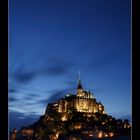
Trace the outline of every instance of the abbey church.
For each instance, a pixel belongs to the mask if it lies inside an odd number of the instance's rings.
[[[105,110],[104,107],[101,102],[97,102],[93,94],[90,90],[88,91],[83,89],[81,82],[81,80],[79,79],[77,88],[77,92],[76,95],[70,95],[68,94],[64,96],[66,97],[58,99],[59,100],[55,103],[49,103],[46,109],[46,113],[50,112],[48,111],[50,110],[54,110],[61,114],[65,114],[65,116],[69,113],[74,111],[78,112],[82,112],[90,114],[93,114],[97,112],[101,114],[105,114]],[[66,117],[62,117],[64,121],[66,120]]]

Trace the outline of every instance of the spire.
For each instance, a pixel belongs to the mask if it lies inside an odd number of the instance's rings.
[[[82,89],[82,87],[80,77],[80,71],[78,71],[78,75],[79,73],[78,78],[78,85],[77,89]]]
[[[80,71],[78,71],[78,81],[80,81]]]

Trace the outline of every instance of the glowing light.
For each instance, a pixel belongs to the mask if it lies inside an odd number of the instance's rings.
[[[102,138],[103,136],[103,132],[101,131],[99,132],[98,133],[98,138]]]
[[[104,123],[106,122],[102,122],[102,125],[106,124]]]
[[[132,127],[129,125],[131,124],[127,125],[127,129],[128,128]]]
[[[94,134],[90,134],[88,135],[92,137],[93,135]]]
[[[109,132],[109,137],[113,137],[114,136],[113,132]]]
[[[63,121],[67,121],[67,119],[66,114],[60,119]]]
[[[78,124],[74,125],[74,128],[77,129],[81,129],[81,124]]]
[[[127,126],[127,124],[124,124],[124,128],[128,127]]]
[[[59,132],[56,133],[56,138],[58,138],[59,134]]]
[[[17,133],[17,130],[15,128],[14,132]]]
[[[106,137],[108,137],[108,134],[103,135]]]

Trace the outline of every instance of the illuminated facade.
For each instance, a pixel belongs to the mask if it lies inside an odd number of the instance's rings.
[[[94,113],[98,112],[102,114],[105,114],[104,106],[100,103],[102,102],[97,102],[93,94],[90,90],[88,91],[83,89],[81,82],[81,80],[79,80],[78,84],[77,91],[76,95],[68,95],[68,94],[64,97],[66,98],[61,98],[56,102],[58,103],[48,104],[47,110],[46,108],[46,111],[52,109],[57,111],[58,112],[63,114],[73,112],[73,111],[80,112],[90,113]],[[64,116],[63,116],[62,120],[66,120]]]

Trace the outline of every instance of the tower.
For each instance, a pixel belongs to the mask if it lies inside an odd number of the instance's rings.
[[[78,98],[79,97],[83,97],[83,93],[84,95],[83,90],[83,89],[80,78],[80,72],[79,70],[78,80],[77,93]]]

